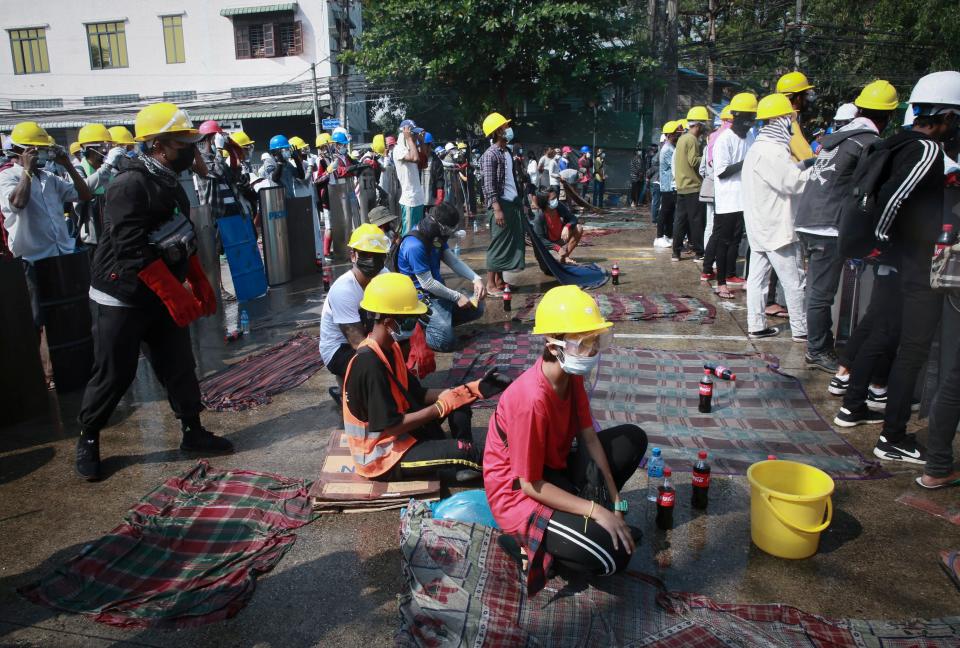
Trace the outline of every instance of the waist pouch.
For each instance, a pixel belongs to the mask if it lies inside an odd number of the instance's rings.
[[[192,225],[182,212],[177,210],[173,217],[148,234],[148,242],[160,258],[170,267],[174,268],[185,265],[188,259],[197,252],[197,242],[195,232]]]

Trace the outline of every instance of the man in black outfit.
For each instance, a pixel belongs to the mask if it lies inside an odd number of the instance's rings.
[[[216,298],[196,255],[195,236],[189,218],[189,202],[177,176],[194,163],[199,135],[186,114],[172,103],[151,104],[139,112],[136,119],[136,138],[146,143],[148,152],[128,162],[108,187],[104,212],[104,230],[93,261],[90,295],[93,313],[94,365],[78,418],[81,430],[76,456],[76,471],[89,482],[100,478],[99,434],[135,377],[141,345],[165,391],[184,434],[180,450],[202,452],[233,452],[232,443],[205,430],[200,423],[201,401],[188,325],[197,318],[216,313]]]

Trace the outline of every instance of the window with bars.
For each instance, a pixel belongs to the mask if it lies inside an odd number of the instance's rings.
[[[167,64],[185,63],[184,39],[183,34],[182,15],[161,16],[162,21],[164,37]]]
[[[84,105],[89,106],[117,104],[129,104],[138,102],[140,98],[138,94],[125,94],[121,95],[91,96],[83,97]]]
[[[90,57],[91,69],[104,69],[128,67],[127,51],[125,33],[125,27],[123,22],[108,22],[86,24]]]
[[[45,73],[50,71],[45,32],[45,28],[39,27],[35,28],[19,29],[8,30],[15,74],[20,75],[24,74]]]
[[[300,21],[249,22],[235,19],[234,23],[236,59],[285,57],[303,54],[302,27]]]
[[[302,92],[302,86],[299,84],[282,84],[280,85],[251,86],[231,88],[231,95],[233,99],[255,98],[273,96],[296,94]]]
[[[11,100],[11,108],[14,110],[26,110],[50,108],[63,108],[63,99],[56,98],[54,99],[20,100]]]
[[[197,91],[171,91],[163,93],[163,100],[167,102],[178,103],[188,101],[193,101],[197,99]]]

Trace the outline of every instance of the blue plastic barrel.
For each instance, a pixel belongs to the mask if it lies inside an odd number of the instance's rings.
[[[260,254],[251,220],[243,215],[233,215],[216,219],[223,247],[229,266],[237,300],[246,301],[261,296],[267,292],[267,281],[262,258]]]

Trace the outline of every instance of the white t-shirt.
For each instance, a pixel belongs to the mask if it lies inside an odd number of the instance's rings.
[[[552,159],[548,157],[545,166],[545,170],[548,172],[549,186],[560,186],[560,175],[559,160],[556,154]]]
[[[511,201],[517,198],[518,194],[514,178],[513,169],[513,159],[509,150],[505,152],[505,179],[502,198],[507,201]]]
[[[401,188],[401,195],[398,202],[402,205],[410,207],[425,205],[425,200],[417,162],[404,161],[403,157],[409,153],[406,138],[402,132],[392,153],[395,164],[397,175]]]
[[[321,314],[319,350],[325,364],[329,363],[341,345],[348,342],[340,328],[340,324],[355,324],[360,322],[359,306],[365,292],[357,280],[352,269],[336,279],[328,292]],[[385,268],[381,273],[387,272]]]
[[[527,167],[527,173],[531,183],[536,186],[537,185],[539,172],[538,171],[538,162],[531,159]]]
[[[714,200],[716,213],[725,214],[743,211],[741,172],[726,178],[720,178],[721,173],[729,166],[743,161],[749,146],[745,138],[741,138],[734,133],[732,129],[728,129],[719,135],[713,146]]]
[[[27,205],[22,208],[15,208],[9,199],[19,184],[24,171],[22,166],[15,164],[0,173],[0,206],[5,216],[3,227],[7,230],[9,247],[13,255],[31,262],[50,257],[74,252],[76,241],[69,233],[63,213],[63,203],[78,201],[78,193],[72,182],[41,169],[34,173],[30,186],[30,195]]]

